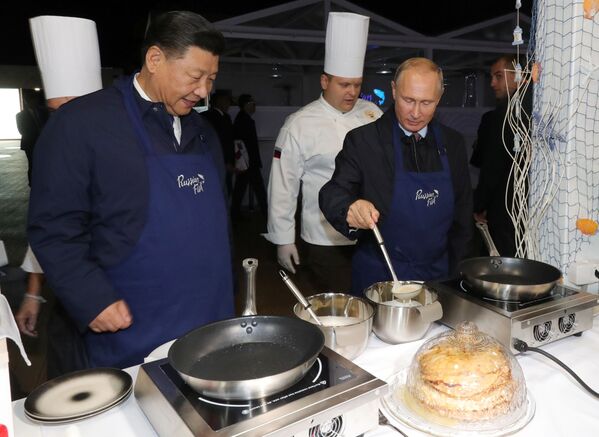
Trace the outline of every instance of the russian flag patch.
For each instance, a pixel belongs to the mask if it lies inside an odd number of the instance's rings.
[[[273,155],[275,159],[280,159],[282,150],[278,147],[275,147],[274,150],[274,155]]]

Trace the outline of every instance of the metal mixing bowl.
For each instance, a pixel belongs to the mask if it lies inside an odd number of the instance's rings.
[[[437,293],[423,286],[420,293],[409,299],[402,300],[400,296],[392,292],[393,281],[374,283],[364,291],[366,299],[376,306],[376,314],[374,320],[373,330],[380,339],[387,343],[394,344],[418,340],[424,336],[432,322],[438,320],[442,317],[442,309],[440,304],[437,300]]]
[[[372,328],[375,311],[374,306],[364,299],[347,294],[337,293],[324,293],[306,297],[313,310],[324,326],[319,326],[325,336],[325,345],[336,352],[351,360],[360,355],[366,348]],[[294,312],[297,317],[312,323],[316,323],[299,302],[294,307]]]

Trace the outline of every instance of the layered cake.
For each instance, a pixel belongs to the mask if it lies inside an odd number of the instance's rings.
[[[431,345],[418,352],[410,369],[407,384],[408,393],[424,409],[444,418],[453,419],[466,422],[489,420],[508,414],[521,406],[525,398],[525,389],[520,367],[516,367],[516,378],[513,373],[513,357],[496,341],[487,341],[477,330],[474,336],[470,326],[466,332],[456,331],[455,336]]]

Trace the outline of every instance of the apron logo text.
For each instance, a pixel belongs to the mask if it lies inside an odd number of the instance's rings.
[[[422,200],[426,201],[426,205],[427,207],[435,205],[437,197],[439,196],[439,191],[435,189],[433,191],[429,192],[425,192],[424,193],[422,189],[420,189],[416,191],[415,201],[416,200]]]
[[[197,176],[187,177],[186,179],[184,175],[179,175],[177,178],[177,183],[179,188],[192,187],[194,194],[198,194],[204,191],[203,187],[205,180],[204,176],[198,173]]]

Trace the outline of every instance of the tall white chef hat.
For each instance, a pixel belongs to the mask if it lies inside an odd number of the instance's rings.
[[[363,72],[365,53],[367,44],[369,23],[369,17],[364,16],[352,13],[329,12],[326,34],[325,59],[324,71],[331,75],[349,78],[357,78],[363,76]]]
[[[73,17],[51,16],[39,16],[30,19],[30,26],[37,62],[41,72],[46,99],[58,97],[79,96],[95,91],[102,88],[100,55],[95,21]]]

